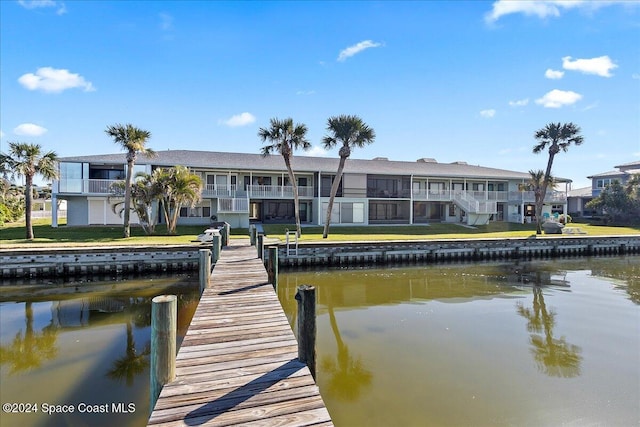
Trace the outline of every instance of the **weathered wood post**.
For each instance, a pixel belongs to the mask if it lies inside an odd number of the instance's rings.
[[[301,362],[306,363],[314,379],[316,376],[315,344],[316,338],[316,296],[315,287],[310,285],[302,285],[297,287],[297,292],[295,298],[298,302],[297,324],[298,332],[298,358]]]
[[[230,238],[231,228],[229,223],[225,222],[224,225],[223,229],[225,230],[224,237],[223,246],[229,246],[230,242]]]
[[[219,233],[214,233],[212,243],[212,263],[215,265],[220,257],[221,247],[221,243],[222,239]]]
[[[250,244],[251,246],[255,246],[256,244],[256,226],[253,224],[251,224],[249,228]]]
[[[219,230],[221,237],[221,247],[224,247],[228,245],[226,245],[227,239],[226,235],[228,230],[227,230],[226,225],[219,229]]]
[[[263,259],[264,245],[264,234],[260,233],[257,237],[257,255],[259,259]]]
[[[200,292],[202,293],[210,283],[211,267],[211,251],[208,249],[199,249],[199,274]]]
[[[269,282],[273,285],[275,291],[277,289],[278,275],[278,246],[270,246],[268,249],[268,253],[267,268],[268,278]]]
[[[157,400],[164,385],[175,379],[176,356],[177,305],[177,297],[174,295],[162,295],[152,298],[151,341],[150,368],[150,412],[153,412]]]

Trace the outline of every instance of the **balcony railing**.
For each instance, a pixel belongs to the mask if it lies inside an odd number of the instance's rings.
[[[237,193],[237,185],[224,185],[212,184],[208,184],[204,187],[202,195],[205,197],[236,197]]]
[[[220,213],[249,213],[249,200],[246,198],[218,198],[218,207],[217,211]]]
[[[110,194],[111,185],[116,182],[123,181],[121,180],[93,179],[64,179],[57,182],[54,188],[59,193],[97,194]]]
[[[293,186],[271,185],[249,185],[246,187],[249,198],[280,198],[293,199]],[[313,197],[314,195],[313,186],[298,186],[298,196],[305,198]]]
[[[479,200],[474,198],[474,192],[456,191],[453,196],[453,199],[455,203],[469,213],[484,214],[492,214],[497,213],[497,201]]]

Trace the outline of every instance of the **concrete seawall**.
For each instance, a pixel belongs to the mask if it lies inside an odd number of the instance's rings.
[[[458,260],[478,261],[482,260],[536,258],[622,254],[640,254],[640,235],[634,236],[578,236],[517,238],[432,240],[418,241],[343,242],[335,243],[299,243],[297,250],[292,246],[288,247],[284,244],[277,244],[279,265],[285,267],[322,265],[341,266],[406,262],[436,262]]]
[[[50,277],[59,276],[65,277],[78,276],[89,274],[118,274],[173,271],[189,271],[198,269],[200,246],[187,245],[177,246],[131,247],[106,247],[30,249],[24,249],[4,250],[0,251],[0,278]]]

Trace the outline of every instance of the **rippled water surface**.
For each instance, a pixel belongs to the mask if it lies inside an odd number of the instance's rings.
[[[454,264],[399,268],[328,270],[316,272],[281,272],[278,293],[292,325],[295,321],[295,292],[298,284],[316,285],[318,302],[317,379],[321,392],[336,426],[533,426],[638,425],[640,415],[640,256],[526,262],[515,264]]]

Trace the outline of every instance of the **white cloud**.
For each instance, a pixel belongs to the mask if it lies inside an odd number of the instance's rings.
[[[564,12],[571,9],[579,9],[591,12],[600,8],[613,5],[638,6],[639,2],[635,1],[621,0],[593,1],[594,0],[498,0],[493,3],[492,10],[485,14],[485,22],[490,24],[495,22],[502,17],[507,15],[520,13],[529,16],[535,16],[541,19],[552,17],[557,18]]]
[[[562,58],[563,64],[563,68],[569,70],[578,71],[587,74],[593,74],[604,77],[610,77],[613,75],[609,72],[619,66],[614,64],[608,56],[604,56],[588,59],[578,59],[574,60],[569,56]]]
[[[307,155],[313,157],[323,157],[328,156],[329,153],[323,148],[320,146],[313,146],[312,148],[307,151],[306,151],[304,155]]]
[[[305,91],[301,90],[298,90],[295,95],[302,96],[314,95],[317,92],[314,90],[309,90]]]
[[[50,7],[57,8],[56,14],[61,15],[65,14],[67,12],[65,4],[62,2],[50,0],[19,0],[18,3],[26,9],[46,8]]]
[[[0,138],[3,138],[5,136],[4,132],[0,130]]]
[[[513,101],[509,101],[509,106],[514,107],[520,107],[528,105],[529,101],[528,97],[524,99]]]
[[[346,48],[341,51],[337,59],[339,61],[344,61],[348,58],[353,56],[369,48],[375,48],[383,45],[380,43],[374,42],[370,40],[365,40],[353,45]]]
[[[563,71],[548,69],[545,72],[545,77],[549,79],[560,79],[564,76],[564,72]]]
[[[248,125],[255,122],[256,120],[255,116],[247,112],[244,112],[233,116],[228,119],[222,120],[218,122],[230,127],[239,127]]]
[[[640,79],[640,75],[639,73],[635,73],[631,75],[632,79]]]
[[[13,133],[17,135],[24,136],[28,136],[35,137],[40,136],[46,133],[47,129],[41,126],[31,123],[24,123],[19,125],[13,129]]]
[[[546,108],[560,108],[560,107],[573,104],[581,99],[582,95],[572,91],[565,91],[554,89],[535,101],[536,103],[545,107]]]
[[[172,15],[165,13],[159,13],[158,15],[160,19],[160,28],[164,31],[169,31],[173,29],[173,21],[174,19]]]
[[[20,84],[29,90],[39,90],[50,93],[59,93],[65,90],[75,88],[81,88],[86,92],[90,92],[95,90],[91,82],[87,82],[84,78],[78,74],[72,73],[65,69],[55,69],[51,67],[42,67],[37,70],[35,74],[29,73],[23,75],[17,80]]]
[[[494,109],[486,109],[488,110],[484,110],[480,111],[480,115],[484,118],[492,118],[495,116],[496,112],[496,110]]]

